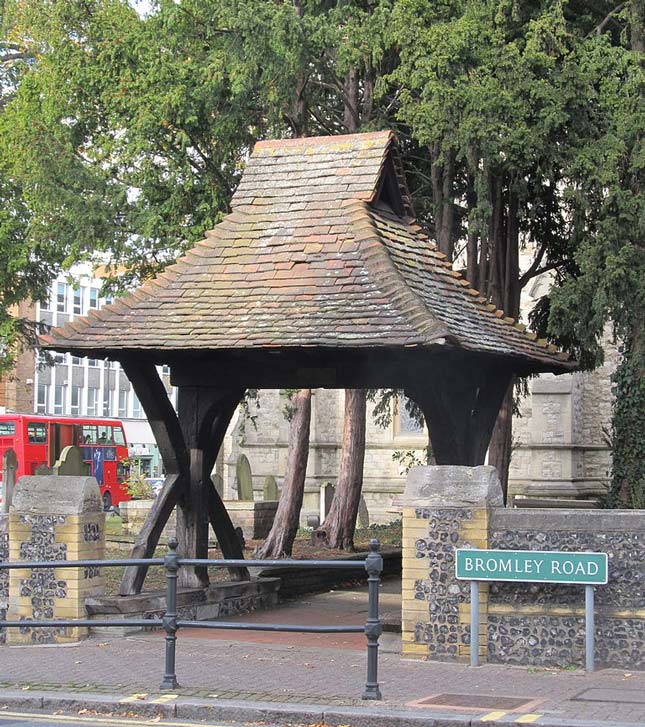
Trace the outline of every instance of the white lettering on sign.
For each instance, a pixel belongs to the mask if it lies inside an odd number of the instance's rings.
[[[490,580],[513,580],[529,582],[568,582],[584,584],[599,584],[607,582],[607,555],[598,553],[574,553],[531,551],[506,551],[484,550],[477,552],[457,550],[456,578]]]

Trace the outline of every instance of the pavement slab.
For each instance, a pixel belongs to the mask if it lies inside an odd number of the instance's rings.
[[[169,694],[158,689],[164,672],[164,632],[147,632],[124,637],[97,637],[72,645],[0,646],[0,709],[16,709],[133,715],[148,718],[314,725],[350,725],[354,727],[411,727],[532,724],[544,727],[639,727],[645,726],[645,673],[608,669],[587,673],[581,670],[485,665],[475,668],[460,664],[401,659],[399,635],[383,633],[378,672],[383,701],[370,702],[360,699],[366,677],[366,643],[363,634],[312,634],[180,629],[177,644],[177,676],[180,686]],[[367,607],[364,589],[358,588],[307,597],[274,609],[235,617],[240,622],[324,624],[356,624],[365,622]],[[399,583],[383,583],[382,609],[395,609],[400,602]]]

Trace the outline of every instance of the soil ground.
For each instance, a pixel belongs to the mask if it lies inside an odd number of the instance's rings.
[[[402,531],[400,520],[386,525],[372,525],[367,528],[357,529],[355,535],[355,552],[366,552],[371,538],[377,538],[382,547],[400,547]],[[294,541],[292,559],[336,559],[346,555],[347,551],[311,545],[311,531],[302,529]],[[111,515],[106,522],[106,559],[120,560],[129,558],[129,550],[110,545],[110,536],[122,536],[121,519],[116,515]],[[103,573],[105,581],[105,595],[117,595],[124,568],[105,568]],[[146,577],[145,590],[154,590],[166,588],[166,577],[163,567],[151,567]],[[210,582],[228,581],[228,572],[221,568],[210,568],[209,573]],[[245,543],[244,554],[246,559],[254,557],[254,550],[264,542],[260,540],[250,540]],[[218,547],[209,548],[209,557],[213,559],[222,558],[222,553]],[[163,546],[156,549],[154,557],[162,558],[168,550]]]

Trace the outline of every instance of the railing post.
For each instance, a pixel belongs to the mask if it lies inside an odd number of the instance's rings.
[[[378,700],[382,698],[378,682],[378,658],[379,638],[382,632],[382,628],[379,616],[379,597],[380,575],[383,569],[383,559],[379,552],[379,541],[371,538],[369,546],[369,553],[365,562],[365,567],[368,574],[368,618],[365,628],[365,633],[368,641],[367,666],[367,680],[365,689],[362,696],[363,699]]]
[[[178,687],[175,670],[177,619],[177,582],[179,566],[179,558],[177,553],[178,541],[175,537],[169,539],[169,550],[164,559],[164,565],[166,570],[167,584],[166,610],[162,620],[163,626],[166,632],[165,643],[165,673],[160,686],[162,690],[174,689]]]

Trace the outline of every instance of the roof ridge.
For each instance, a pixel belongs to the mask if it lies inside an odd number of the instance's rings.
[[[275,148],[285,146],[305,146],[328,145],[336,143],[343,143],[350,139],[356,140],[358,137],[364,140],[373,139],[378,139],[386,137],[393,137],[395,133],[391,130],[380,130],[382,131],[364,132],[346,134],[313,136],[303,137],[293,137],[278,139],[266,139],[255,141],[254,150],[260,148]]]
[[[371,207],[363,200],[351,200],[344,206],[348,213],[355,213],[354,224],[350,224],[350,229],[356,230],[355,222],[359,222],[358,234],[354,235],[355,241],[359,243],[366,266],[376,273],[379,281],[393,301],[399,298],[403,304],[400,311],[411,315],[408,320],[411,326],[427,339],[428,344],[444,344],[448,341],[458,345],[458,341],[444,324],[437,319],[424,302],[409,286],[392,260],[380,237],[371,217]],[[398,282],[397,286],[389,283],[394,279]]]

